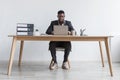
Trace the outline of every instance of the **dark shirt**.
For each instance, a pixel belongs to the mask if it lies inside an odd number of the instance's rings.
[[[56,21],[52,21],[46,32],[46,34],[52,34],[54,25],[59,25],[58,20],[54,20]],[[68,26],[68,31],[70,31],[74,30],[74,29],[70,21],[65,20],[64,23],[64,25]]]
[[[54,20],[56,21],[52,21],[46,32],[46,34],[52,35],[50,34],[52,34],[54,25],[59,25],[59,24],[58,20]],[[48,44],[54,43],[58,46],[56,47],[60,46],[59,47],[66,45],[64,44],[69,44],[70,50],[71,48],[71,42],[69,41],[50,41],[50,43]],[[70,21],[65,20],[64,22],[65,23],[63,24],[68,26],[68,31],[70,31],[74,30],[74,29]],[[51,46],[49,46],[49,49],[51,49]]]

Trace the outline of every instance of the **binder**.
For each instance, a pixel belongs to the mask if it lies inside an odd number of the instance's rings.
[[[34,24],[21,23],[17,23],[17,27],[16,32],[17,35],[25,35],[32,36],[34,31]]]

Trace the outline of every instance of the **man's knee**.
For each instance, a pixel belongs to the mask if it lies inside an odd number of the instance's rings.
[[[70,51],[71,49],[71,43],[67,42],[66,44],[65,42],[65,50]]]
[[[50,42],[49,45],[49,50],[54,50],[56,47],[56,42]]]

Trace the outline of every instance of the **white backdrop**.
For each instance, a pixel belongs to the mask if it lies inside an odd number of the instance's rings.
[[[48,27],[51,21],[57,19],[57,11],[63,9],[66,13],[66,19],[71,21],[78,34],[79,34],[79,29],[84,26],[86,27],[86,34],[91,35],[116,35],[112,40],[112,53],[111,53],[113,62],[114,61],[120,61],[120,36],[116,36],[120,34],[120,21],[120,0],[0,0],[0,60],[8,60],[10,54],[11,44],[12,39],[7,37],[10,34],[15,34],[16,30],[16,23],[31,23],[35,24],[35,27],[39,29],[40,33],[44,33]],[[99,61],[100,59],[100,55],[98,42],[72,42],[72,51],[70,55],[70,60],[73,61]],[[23,58],[24,61],[47,61],[51,59],[51,56],[48,50],[48,43],[50,42],[25,42]],[[19,45],[18,41],[15,56],[15,60],[18,60]],[[64,55],[60,53],[62,52],[57,52],[61,54],[57,54],[59,60],[62,60],[63,56]],[[106,56],[105,52],[104,50],[104,55],[106,59]]]

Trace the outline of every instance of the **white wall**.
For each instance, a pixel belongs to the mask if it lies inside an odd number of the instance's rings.
[[[86,34],[91,35],[109,35],[113,34],[118,35],[120,34],[119,30],[120,28],[120,22],[119,24],[120,18],[120,0],[0,0],[0,49],[0,60],[8,60],[10,52],[12,39],[7,37],[10,34],[15,34],[16,30],[16,23],[34,23],[36,28],[39,28],[40,32],[44,33],[48,27],[51,21],[57,19],[57,11],[61,9],[65,11],[66,13],[66,19],[71,21],[75,29],[76,29],[79,35],[79,29],[84,26],[87,28],[86,33]],[[97,42],[72,42],[72,51],[70,56],[70,60],[73,61],[99,61],[100,59],[99,46]],[[48,50],[48,43],[50,42],[25,42],[23,60],[26,61],[44,61],[52,59]],[[112,53],[111,53],[113,61],[120,61],[120,36],[119,36],[112,38]],[[19,59],[18,58],[19,47],[19,43],[18,41],[15,56],[15,60]],[[56,54],[59,56],[58,58],[60,61],[62,57],[63,59],[63,54]],[[106,57],[105,50],[104,52],[104,56]]]

